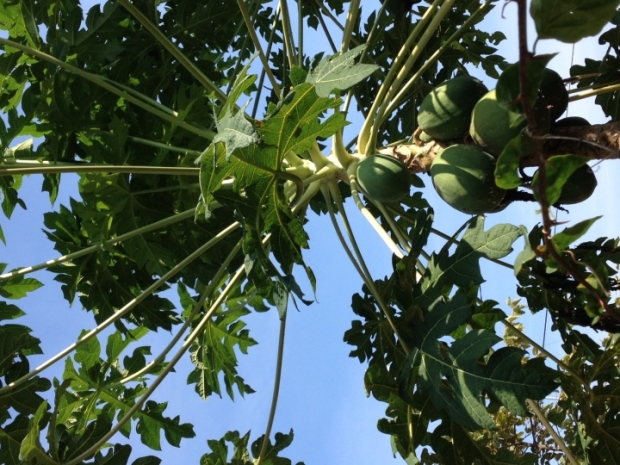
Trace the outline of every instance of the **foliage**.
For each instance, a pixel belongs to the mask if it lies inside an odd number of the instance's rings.
[[[273,402],[266,431],[255,439],[232,430],[209,442],[200,464],[292,464],[281,452],[293,442],[293,431],[271,435],[282,367],[282,354],[288,304],[310,304],[299,283],[301,271],[314,292],[317,279],[303,257],[310,241],[305,226],[314,211],[331,217],[341,243],[363,282],[362,292],[352,297],[354,319],[343,337],[354,357],[367,366],[364,380],[367,393],[387,406],[377,430],[390,436],[394,453],[410,464],[617,463],[620,452],[620,312],[613,293],[618,290],[619,240],[607,237],[579,243],[599,218],[582,219],[556,233],[550,206],[558,205],[565,182],[587,160],[584,145],[618,153],[618,2],[591,0],[556,2],[533,0],[529,8],[539,38],[574,43],[598,33],[607,55],[572,66],[580,98],[594,95],[611,122],[578,139],[556,132],[540,88],[550,55],[534,56],[527,48],[526,31],[520,30],[520,62],[510,65],[496,52],[505,35],[483,30],[481,23],[495,1],[384,1],[361,8],[359,1],[306,2],[151,0],[115,0],[84,11],[78,0],[44,1],[9,0],[0,4],[0,107],[0,193],[5,229],[16,208],[27,208],[19,192],[23,175],[39,175],[52,204],[41,223],[59,258],[41,264],[10,270],[0,263],[0,462],[0,464],[158,464],[157,456],[131,457],[130,433],[151,450],[183,446],[196,435],[193,425],[166,413],[169,404],[150,397],[181,358],[188,355],[194,367],[184,376],[201,398],[255,392],[238,371],[239,358],[256,343],[244,321],[250,313],[277,309],[281,325]],[[435,155],[456,141],[422,141],[415,115],[422,101],[439,83],[477,68],[497,82],[497,98],[511,115],[511,129],[524,127],[493,160],[496,184],[508,191],[498,210],[522,200],[539,202],[542,222],[531,229],[507,223],[486,227],[484,216],[474,216],[448,235],[432,227],[442,205],[431,205],[420,190],[397,202],[381,202],[367,197],[357,178],[358,163],[377,153],[398,158],[412,173],[412,185],[419,189]],[[30,357],[43,353],[40,336],[16,320],[31,312],[12,303],[46,287],[29,273],[43,269],[53,274],[66,300],[92,314],[94,328],[74,336],[76,342],[33,370]],[[486,286],[482,260],[513,269],[518,292],[531,312],[548,312],[563,343],[564,357],[550,353],[526,335],[518,320],[526,308],[515,300],[509,317],[494,300],[480,298]],[[344,209],[344,202],[354,203],[394,254],[392,274],[373,280]],[[311,55],[303,49],[304,37],[320,30],[333,50]],[[76,178],[79,197],[55,207],[59,186]],[[174,333],[166,347],[145,345],[141,340],[159,329]],[[600,344],[574,326],[609,332]],[[513,265],[504,262],[521,237],[525,243]],[[63,361],[62,376],[49,380],[44,370]],[[571,150],[554,151],[547,140],[563,138]],[[354,141],[344,143],[344,128],[359,123]],[[431,233],[447,240],[433,252],[428,244]],[[180,307],[162,293],[173,288],[178,292]],[[526,1],[516,0],[521,20],[525,20]],[[523,171],[530,165],[539,169],[532,178]]]

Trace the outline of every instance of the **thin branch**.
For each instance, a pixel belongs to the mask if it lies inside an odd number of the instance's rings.
[[[0,394],[11,390],[27,381],[58,361],[62,359],[67,355],[98,334],[130,311],[146,298],[153,293],[170,279],[178,273],[190,263],[222,240],[228,235],[239,228],[240,222],[234,222],[183,260],[181,261],[136,297],[106,320],[72,344],[30,372],[15,381],[0,388]]]
[[[399,331],[386,303],[384,301],[382,295],[378,292],[371,274],[366,264],[358,245],[344,208],[340,193],[334,183],[330,183],[330,187],[337,207],[341,214],[343,222],[360,267],[363,272],[361,276],[365,283],[369,289],[386,318],[399,343],[406,354],[410,352],[408,345],[401,336]],[[381,230],[385,232],[382,227]],[[400,255],[402,258],[402,251]]]
[[[172,224],[191,218],[195,215],[195,209],[190,209],[150,224],[114,238],[109,239],[99,244],[93,245],[73,253],[62,256],[58,258],[41,263],[37,265],[22,268],[0,275],[0,281],[11,278],[15,276],[23,275],[76,259],[94,252],[101,250],[137,236],[155,230],[166,227]]]
[[[293,35],[291,21],[289,12],[288,7],[287,0],[280,0],[279,4],[281,7],[282,26],[284,37],[284,42],[286,49],[286,54],[288,59],[289,69],[293,66],[297,60],[297,56],[295,52],[295,45],[293,39]],[[283,70],[283,74],[285,75],[287,71]]]
[[[530,399],[526,399],[526,402],[532,411],[544,426],[547,431],[552,437],[557,444],[562,450],[566,456],[571,465],[580,465],[579,463],[568,448],[561,437],[556,433],[553,427],[539,407],[538,404]]]

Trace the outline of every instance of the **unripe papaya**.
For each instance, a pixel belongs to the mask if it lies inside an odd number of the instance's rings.
[[[537,107],[548,109],[552,121],[556,120],[567,110],[569,96],[561,76],[556,72],[550,69],[546,68],[543,73],[536,104]]]
[[[497,101],[496,95],[496,91],[492,90],[482,97],[475,106],[472,115],[470,130],[470,134],[475,142],[486,151],[492,155],[499,156],[509,141],[516,137],[527,124],[525,119],[519,120],[522,116],[516,111],[511,109],[507,104]],[[511,127],[513,123],[517,123]]]
[[[585,164],[575,170],[566,181],[562,188],[560,196],[555,204],[564,205],[570,205],[579,203],[588,199],[593,193],[597,185],[597,180],[595,175],[590,166]],[[534,189],[534,198],[538,201],[538,193],[537,189]]]
[[[432,90],[421,103],[417,119],[419,127],[432,138],[436,140],[447,140],[461,138],[466,135],[470,123],[471,113],[476,103],[488,90],[480,80],[467,75],[463,75],[449,80]]]
[[[432,176],[433,184],[440,197],[455,209],[465,213],[475,214],[490,213],[501,210],[500,205],[507,191],[496,186],[494,175],[495,165],[495,158],[479,147],[471,145],[454,145],[445,149],[434,158],[430,171]]]
[[[406,165],[396,158],[382,154],[376,154],[368,157],[359,162],[356,172],[359,185],[370,199],[381,202],[396,202],[408,195],[411,184],[411,174]]]

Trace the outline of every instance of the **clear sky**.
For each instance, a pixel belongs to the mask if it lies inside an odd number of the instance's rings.
[[[361,282],[339,244],[328,218],[312,216],[308,225],[311,250],[304,256],[318,278],[317,303],[297,311],[290,305],[287,329],[283,379],[274,431],[288,432],[293,427],[296,439],[285,455],[295,462],[304,460],[306,464],[345,464],[372,465],[391,462],[390,438],[376,431],[376,421],[383,416],[385,405],[365,396],[363,385],[364,367],[356,360],[348,357],[351,347],[344,344],[342,338],[352,319],[351,296],[361,290]],[[138,453],[160,455],[164,464],[181,463],[198,463],[199,457],[207,451],[206,439],[219,439],[227,430],[252,431],[252,440],[261,435],[266,425],[272,391],[279,323],[275,310],[265,314],[255,314],[246,318],[252,336],[260,342],[245,356],[241,356],[239,372],[258,393],[234,400],[213,398],[204,403],[185,382],[189,363],[186,359],[153,396],[155,401],[169,401],[166,416],[181,415],[181,421],[194,423],[197,438],[183,441],[179,450],[162,441],[165,450],[159,454],[142,447]],[[51,356],[75,340],[81,329],[91,328],[92,320],[76,304],[70,309],[49,274],[39,271],[33,276],[47,283],[45,287],[16,304],[31,313],[20,321],[32,327],[42,343],[46,356]],[[21,194],[29,207],[27,211],[17,210],[10,222],[0,217],[7,239],[7,247],[0,246],[0,261],[9,263],[9,268],[35,264],[57,256],[40,229],[42,213],[49,208],[48,194],[40,193],[40,177],[25,178]],[[605,215],[595,229],[613,237],[620,225],[617,213],[608,202],[618,174],[618,162],[614,160],[596,169],[599,186],[590,200],[569,210],[572,223],[601,214]],[[374,277],[379,278],[391,272],[391,254],[353,206],[349,204],[349,213]],[[483,25],[489,31],[502,30],[509,39],[500,46],[500,53],[510,61],[516,61],[515,5],[508,5],[502,18],[501,1]],[[482,272],[489,282],[483,298],[494,298],[507,312],[506,297],[516,298],[515,281],[511,271],[486,264]],[[426,187],[425,195],[436,209],[436,228],[450,234],[455,231],[468,217],[443,205],[431,188]],[[534,204],[519,203],[502,212],[488,217],[487,226],[507,222],[532,226],[538,222]],[[538,45],[537,52],[561,51],[551,64],[563,77],[567,77],[573,52],[570,47],[544,42]],[[605,122],[602,113],[591,104],[569,105],[568,115],[584,116],[593,123]],[[544,312],[523,319],[527,333],[541,344],[543,338],[544,316]],[[74,177],[64,176],[57,207],[76,194]],[[583,57],[600,49],[594,40],[589,43],[579,43],[574,50],[574,63],[583,63]],[[548,331],[545,344],[551,351],[559,353],[559,338]],[[152,338],[153,344],[164,344],[171,335],[161,332]],[[320,46],[322,42],[307,35],[306,43]],[[360,127],[355,121],[347,130],[351,136]],[[432,236],[431,245],[441,246],[444,241]],[[63,368],[60,364],[48,373],[56,373]],[[140,441],[134,432],[132,446]],[[523,244],[520,238],[515,245],[518,249]],[[491,89],[494,85],[489,79],[485,79]],[[559,219],[570,219],[565,213]]]

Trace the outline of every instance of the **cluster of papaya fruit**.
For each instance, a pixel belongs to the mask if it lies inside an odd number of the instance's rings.
[[[450,80],[432,90],[423,100],[418,117],[418,124],[424,133],[422,137],[440,141],[465,139],[469,135],[475,144],[453,144],[435,157],[430,170],[434,186],[440,197],[457,210],[474,214],[491,213],[503,210],[511,202],[511,197],[506,190],[500,188],[496,185],[494,176],[496,160],[510,141],[519,135],[528,123],[515,106],[499,101],[495,90],[489,91],[482,82],[473,77],[464,75]],[[539,126],[547,127],[569,125],[589,125],[583,118],[557,119],[566,111],[568,104],[568,95],[561,77],[554,70],[544,69],[534,109]],[[590,167],[585,163],[572,174],[565,184],[557,203],[566,205],[581,202],[591,195],[598,183]]]
[[[418,137],[425,142],[433,140],[455,142],[436,155],[430,169],[433,185],[441,198],[454,208],[464,213],[475,214],[491,213],[503,210],[515,197],[512,193],[497,186],[494,177],[496,160],[510,141],[521,134],[527,123],[516,107],[498,100],[495,89],[490,91],[481,81],[467,74],[449,80],[435,88],[426,96],[421,104],[417,120],[421,132]],[[398,201],[409,191],[410,174],[402,162],[386,155],[376,155],[367,158],[358,164],[358,180],[363,190],[373,199],[383,202]],[[561,126],[590,125],[584,118],[575,117],[557,120],[567,110],[568,96],[561,77],[554,71],[545,68],[534,107],[538,123],[546,128]],[[574,204],[587,199],[595,189],[597,181],[590,167],[586,163],[574,172],[565,184],[557,204]],[[378,182],[380,176],[390,180],[386,183]]]

